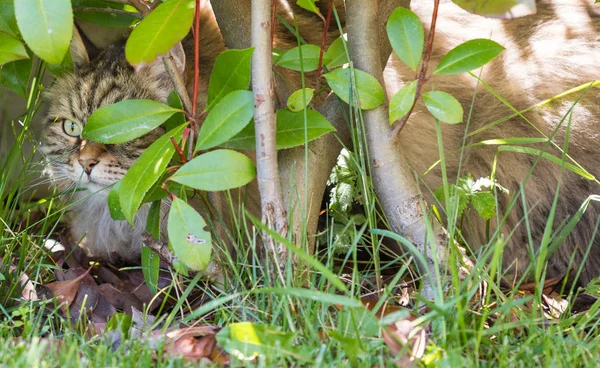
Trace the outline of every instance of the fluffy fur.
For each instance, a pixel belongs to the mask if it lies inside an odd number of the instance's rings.
[[[42,148],[49,160],[48,170],[65,188],[76,183],[91,190],[76,195],[81,201],[73,206],[72,225],[76,239],[87,233],[87,250],[98,258],[110,258],[114,251],[131,262],[139,258],[139,225],[134,231],[124,222],[111,221],[106,206],[106,191],[84,200],[90,193],[119,180],[133,161],[161,132],[158,130],[133,142],[122,145],[100,145],[64,135],[61,124],[65,118],[84,124],[94,110],[103,105],[130,98],[147,98],[163,101],[172,87],[158,64],[136,72],[124,61],[122,47],[112,46],[87,64],[84,59],[73,74],[59,79],[47,94],[50,107]],[[449,49],[467,40],[475,38],[491,38],[507,48],[501,56],[483,69],[482,78],[517,109],[521,110],[600,76],[600,23],[598,6],[594,7],[591,0],[549,0],[538,2],[538,14],[510,21],[488,19],[469,14],[452,4],[443,4],[440,8],[432,68]],[[506,266],[520,273],[529,262],[529,247],[539,245],[559,179],[561,183],[555,224],[573,215],[587,196],[598,189],[597,184],[566,171],[562,174],[559,166],[542,159],[538,162],[529,181],[524,180],[537,158],[531,156],[502,152],[499,157],[497,181],[515,193],[524,185],[527,211],[532,231],[532,245],[521,219],[525,210],[520,199],[500,231],[507,236],[511,234],[504,256]],[[490,175],[496,147],[475,147],[466,150],[460,174],[457,151],[462,145],[466,129],[470,132],[513,112],[490,93],[479,87],[469,125],[443,126],[443,135],[450,179],[469,172],[476,177]],[[572,110],[572,128],[568,153],[592,174],[600,175],[598,139],[600,112],[597,87],[590,90]],[[592,240],[592,232],[600,211],[593,204],[574,232],[550,259],[549,275],[562,275],[568,267],[577,268],[582,261],[588,244],[592,241],[592,249],[582,276],[584,282],[599,274],[600,254],[599,240]],[[399,137],[408,162],[420,175],[439,158],[434,120],[424,107],[420,103]],[[225,49],[209,7],[204,7],[202,19],[200,105],[204,103],[210,70],[218,54]],[[565,115],[579,94],[575,94],[524,114],[531,123],[548,136]],[[450,92],[459,99],[468,113],[476,86],[476,80],[467,74],[447,77],[435,76],[432,80],[436,89]],[[492,138],[523,137],[539,137],[540,133],[518,117],[466,139],[469,144]],[[415,74],[392,58],[386,72],[386,82],[389,93],[394,93]],[[301,34],[308,42],[320,44],[321,24],[318,18],[299,12]],[[477,247],[485,244],[484,225],[480,219],[471,217],[468,244]],[[297,40],[278,25],[275,46],[285,48],[294,47]],[[89,179],[78,162],[82,154],[100,158]],[[425,22],[431,18],[430,2],[417,1],[412,8]],[[441,183],[439,171],[435,170],[422,178],[427,188],[436,189]],[[554,140],[562,148],[566,126],[564,122]],[[506,209],[509,197],[500,195],[500,213]],[[189,64],[193,60],[189,40],[184,45]],[[294,7],[280,6],[279,11],[287,14]],[[329,41],[338,36],[333,25]],[[553,148],[547,150],[560,158],[560,153]],[[190,82],[192,68],[187,67]]]

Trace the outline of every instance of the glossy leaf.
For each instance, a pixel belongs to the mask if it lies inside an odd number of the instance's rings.
[[[276,65],[292,70],[308,72],[317,70],[320,56],[320,49],[318,46],[310,44],[307,44],[291,49],[285,52],[278,61]],[[328,62],[324,55],[323,63],[325,64]],[[300,50],[302,53],[302,59],[300,59]]]
[[[173,114],[170,118],[165,121],[164,126],[167,131],[186,123],[186,117],[185,117],[183,104],[179,96],[176,91],[172,91],[167,98],[167,105],[171,107],[180,111]]]
[[[276,145],[277,149],[284,149],[302,145],[306,143],[305,138],[305,129],[304,112],[292,112],[288,110],[282,109],[277,111],[277,122]],[[306,123],[307,127],[308,141],[311,141],[329,132],[335,131],[335,128],[318,112],[314,110],[306,110],[307,119]]]
[[[387,35],[394,51],[399,58],[415,72],[422,56],[424,45],[424,32],[423,27],[418,17],[411,10],[401,7],[397,7],[391,14],[386,25]]]
[[[25,48],[22,43],[13,37],[6,33],[0,32],[0,65],[16,60],[25,59],[29,58],[29,57]]]
[[[254,97],[252,92],[244,90],[232,92],[219,101],[209,113],[201,128],[196,145],[196,150],[206,150],[221,144],[239,132],[249,123],[253,116],[254,112]]]
[[[138,19],[133,15],[117,14],[113,13],[101,12],[82,11],[78,12],[74,12],[74,16],[87,22],[94,23],[106,28],[124,28],[129,26]],[[136,9],[132,5],[123,4],[101,0],[71,0],[73,8],[97,8],[101,9],[105,8],[123,10],[127,12],[136,12]]]
[[[355,83],[358,94],[358,100],[360,108],[364,110],[374,109],[384,103],[384,94],[383,89],[376,78],[365,72],[354,68]],[[337,69],[324,75],[330,87],[336,95],[346,103],[350,103],[350,97],[352,94],[352,88],[350,76],[350,67],[343,69]],[[353,96],[354,100],[357,97]]]
[[[22,97],[27,99],[27,87],[32,66],[32,59],[25,59],[11,62],[3,65],[0,75],[0,84],[16,93]]]
[[[427,108],[434,117],[443,122],[450,124],[454,124],[462,122],[463,114],[463,109],[459,102],[450,94],[442,91],[430,91],[423,94],[423,99]]]
[[[292,112],[284,109],[277,112],[277,128],[276,135],[277,149],[282,149],[305,145],[305,135],[304,112]],[[308,141],[311,141],[329,132],[335,131],[335,128],[318,112],[314,110],[306,110],[307,116],[307,125]],[[256,146],[254,125],[250,124],[237,135],[226,142],[223,146],[229,148],[255,150]]]
[[[250,83],[250,63],[254,48],[239,50],[228,50],[220,54],[217,58],[211,74],[208,90],[207,105],[206,110],[210,110],[222,99],[231,92],[238,90],[247,90]]]
[[[133,224],[133,219],[135,214],[139,208],[147,192],[161,176],[166,168],[174,153],[175,149],[170,139],[171,135],[179,143],[181,139],[181,135],[186,125],[175,128],[159,138],[143,152],[141,156],[134,162],[122,180],[119,198],[122,210],[129,222]]]
[[[177,258],[191,270],[196,271],[203,271],[208,265],[210,261],[212,246],[211,234],[207,229],[205,221],[200,214],[184,201],[175,196],[170,208],[167,225],[169,238],[169,242]]]
[[[453,2],[462,8],[472,13],[498,19],[512,19],[536,13],[536,5],[535,0],[453,0]]]
[[[126,43],[125,52],[127,60],[133,65],[149,64],[155,60],[157,56],[167,53],[172,47],[183,39],[189,32],[193,20],[195,9],[195,0],[172,0],[161,4],[145,18],[138,25],[133,31]]]
[[[224,350],[243,360],[248,360],[259,355],[266,357],[285,355],[292,357],[294,360],[307,361],[308,357],[302,355],[294,345],[295,334],[282,332],[273,326],[258,324],[250,322],[239,322],[237,323],[230,323],[217,334],[217,340]]]
[[[4,32],[18,38],[20,33],[17,24],[14,7],[14,0],[0,0],[0,32]]]
[[[114,220],[127,220],[121,208],[120,201],[120,191],[121,181],[117,181],[112,187],[109,193],[108,198],[108,206],[111,217]]]
[[[319,0],[297,0],[295,5],[297,5],[304,9],[316,14],[320,14],[320,12],[315,3],[315,2]]]
[[[410,110],[414,102],[416,94],[416,81],[413,81],[407,84],[394,95],[390,101],[389,108],[390,110],[389,115],[390,119],[390,123],[394,123],[394,122],[403,118]]]
[[[161,210],[161,200],[156,200],[152,202],[152,203],[148,212],[146,223],[146,231],[152,235],[156,239],[160,240],[161,230],[160,224]]]
[[[60,64],[69,48],[73,30],[73,15],[70,0],[16,0],[14,3],[17,22],[22,36],[29,47],[34,53],[49,63],[54,64]]]
[[[470,71],[481,67],[489,62],[500,54],[505,48],[492,40],[484,39],[472,39],[456,47],[450,51],[443,57],[434,73],[440,75],[448,75],[457,74]]]
[[[332,69],[343,65],[348,63],[348,58],[346,53],[346,49],[344,46],[344,42],[346,42],[346,33],[344,36],[337,38],[329,47],[325,53],[324,57],[328,62],[323,64],[329,69]]]
[[[158,282],[160,270],[160,259],[158,255],[152,250],[146,246],[143,245],[141,255],[141,263],[143,276],[147,286],[151,294],[156,294],[158,291]]]
[[[179,110],[158,102],[150,100],[126,100],[109,105],[102,106],[91,115],[86,124],[83,131],[83,138],[106,144],[117,144],[126,142],[141,136],[160,126],[162,123]]]
[[[305,89],[300,89],[291,94],[287,101],[287,105],[288,109],[294,112],[301,111],[306,108],[313,98],[314,90],[313,88],[303,88]]]
[[[254,165],[248,157],[240,153],[229,150],[216,150],[201,155],[193,159],[181,167],[171,178],[171,180],[195,189],[207,191],[220,191],[240,187],[250,182],[256,175],[256,170]]]

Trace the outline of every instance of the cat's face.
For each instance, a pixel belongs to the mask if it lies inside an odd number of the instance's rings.
[[[57,79],[54,84],[45,95],[50,107],[42,139],[41,149],[48,162],[45,172],[63,189],[75,186],[84,187],[92,192],[96,192],[120,180],[131,165],[151,143],[165,131],[161,128],[156,129],[144,136],[123,144],[103,144],[82,139],[81,133],[87,121],[94,111],[102,106],[129,99],[148,99],[164,101],[169,91],[168,84],[153,68],[149,67],[137,73],[125,60],[122,47],[112,46],[90,61],[79,62],[73,73]]]

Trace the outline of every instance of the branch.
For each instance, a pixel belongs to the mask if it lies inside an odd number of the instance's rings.
[[[268,226],[284,236],[287,232],[288,225],[286,212],[284,208],[277,158],[276,141],[276,125],[275,106],[273,98],[274,80],[272,70],[272,60],[270,35],[271,11],[271,0],[252,0],[251,19],[251,42],[255,49],[252,58],[252,86],[254,94],[254,114],[256,137],[257,179],[261,200],[262,220]],[[280,265],[284,265],[287,258],[286,248],[281,244],[275,245],[273,239],[265,235],[265,242],[269,250],[275,255],[275,259],[281,261]]]
[[[407,114],[398,121],[391,134],[392,141],[397,141],[400,132],[403,127],[412,113],[416,104],[417,99],[420,97],[423,85],[428,81],[427,72],[433,48],[433,43],[439,6],[440,0],[434,0],[434,7],[432,15],[432,20],[425,51],[417,79],[416,92],[412,105]]]
[[[139,13],[135,12],[131,12],[124,10],[121,9],[105,8],[83,7],[76,7],[78,8],[73,8],[73,12],[89,12],[108,13],[118,15],[129,16],[134,17],[140,19],[144,17]]]
[[[143,0],[129,0],[128,3],[133,6],[144,16],[148,15],[150,13],[151,9],[149,5]]]
[[[444,259],[444,250],[441,243],[445,239],[443,230],[428,238],[438,255],[428,252],[427,233],[427,224],[421,211],[421,201],[420,192],[399,146],[394,144],[389,138],[390,131],[388,110],[385,104],[375,109],[361,112],[364,119],[373,183],[377,196],[394,231],[402,234],[414,244],[427,260],[426,265],[420,265],[421,273],[425,276],[421,294],[426,298],[432,298],[435,290],[440,290],[439,271],[436,267],[437,259]],[[356,67],[371,74],[384,86],[384,82],[380,57],[380,43],[377,26],[378,22],[377,7],[365,4],[363,0],[346,0],[348,39],[351,59]]]
[[[160,259],[163,260],[170,268],[172,265],[174,256],[168,248],[168,244],[159,241],[153,238],[151,234],[146,231],[142,233],[142,242],[149,248],[159,255]]]

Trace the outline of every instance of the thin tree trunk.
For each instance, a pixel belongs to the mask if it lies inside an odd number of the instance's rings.
[[[261,201],[262,219],[265,224],[284,236],[288,228],[287,215],[284,205],[278,168],[276,144],[276,121],[274,99],[274,82],[272,70],[271,37],[271,0],[252,0],[251,19],[251,43],[255,48],[252,58],[252,86],[254,94],[254,117],[256,136],[256,154],[257,178]],[[282,266],[287,258],[286,248],[281,244],[276,244],[271,237],[265,235],[264,239],[269,252],[273,253]]]
[[[434,298],[434,290],[440,290],[439,271],[435,266],[435,252],[439,259],[445,259],[443,244],[445,237],[443,229],[437,228],[436,233],[427,239],[427,225],[421,210],[421,196],[416,183],[403,155],[401,147],[391,141],[391,127],[389,123],[388,105],[385,104],[375,109],[361,112],[365,121],[367,142],[373,183],[378,198],[393,229],[413,243],[425,257],[427,264],[421,265],[421,271],[425,277],[421,294],[427,298]],[[366,3],[362,0],[346,0],[346,9],[349,50],[355,67],[372,75],[384,86],[383,74],[379,57],[380,53],[381,33],[376,6],[377,0],[372,0]]]

